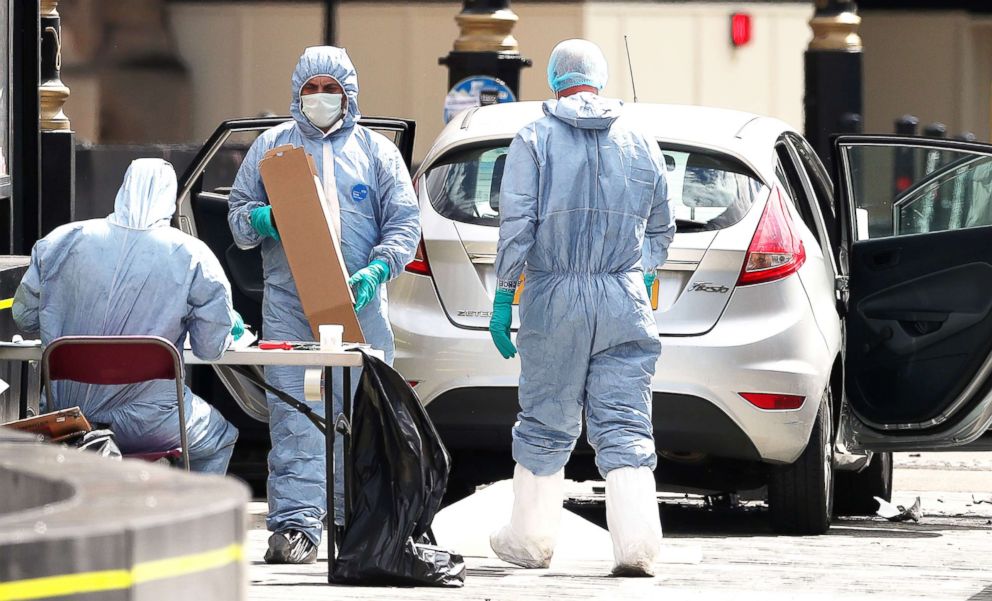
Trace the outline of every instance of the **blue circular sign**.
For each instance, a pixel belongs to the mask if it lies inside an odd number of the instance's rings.
[[[488,76],[474,76],[462,80],[455,85],[446,96],[444,108],[444,123],[448,122],[457,114],[467,109],[501,103],[514,102],[516,99],[511,89],[501,80]]]
[[[365,201],[369,194],[369,187],[363,183],[358,184],[354,185],[351,191],[351,195],[352,199],[356,202],[360,202]]]

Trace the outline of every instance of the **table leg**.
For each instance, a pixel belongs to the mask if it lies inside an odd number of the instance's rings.
[[[27,361],[21,361],[19,368],[19,388],[18,392],[19,396],[18,419],[24,419],[28,417],[30,376],[30,363]]]
[[[343,395],[342,412],[348,422],[348,427],[344,435],[343,471],[344,489],[344,530],[346,531],[350,524],[351,514],[351,502],[350,495],[353,483],[352,478],[351,436],[352,416],[351,367],[343,367]]]
[[[333,408],[333,367],[324,367],[324,395],[326,429],[325,433],[326,501],[326,508],[328,520],[327,537],[328,569],[328,583],[332,583],[332,576],[334,571],[336,556],[336,531],[334,497],[334,457],[335,423],[336,419]]]

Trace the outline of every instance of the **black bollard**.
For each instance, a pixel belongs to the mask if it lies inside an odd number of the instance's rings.
[[[915,179],[915,168],[914,153],[913,149],[895,148],[894,180],[894,192],[896,196],[911,186]],[[895,134],[905,136],[914,136],[918,134],[919,119],[912,115],[906,114],[895,120]]]

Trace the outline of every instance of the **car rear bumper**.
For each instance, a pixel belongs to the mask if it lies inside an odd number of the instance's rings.
[[[691,452],[702,448],[714,455],[734,459],[759,460],[760,455],[744,431],[727,415],[710,402],[702,398],[678,394],[655,392],[653,396],[653,408],[652,421],[658,446],[672,452]],[[492,387],[488,388],[459,388],[443,393],[428,404],[428,412],[448,449],[509,449],[511,444],[511,430],[518,410],[516,388]],[[580,445],[579,452],[586,450],[584,440]]]
[[[736,289],[718,325],[702,336],[662,337],[663,350],[653,382],[656,446],[662,450],[777,463],[794,462],[805,448],[834,361],[813,318],[800,279],[793,277],[778,282]],[[493,347],[488,331],[459,328],[446,318],[428,278],[415,278],[390,297],[404,308],[390,311],[397,342],[396,366],[406,379],[418,382],[416,389],[448,446],[453,449],[510,450],[510,430],[516,418],[516,388],[519,375],[519,360],[503,360]],[[807,400],[799,410],[767,411],[756,408],[739,396],[740,392],[761,392],[803,395]]]

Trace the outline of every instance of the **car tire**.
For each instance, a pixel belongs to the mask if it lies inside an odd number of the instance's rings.
[[[879,505],[873,497],[879,497],[887,501],[891,501],[893,477],[893,460],[891,452],[873,454],[867,467],[859,472],[840,472],[836,473],[835,515],[854,516],[864,516],[875,515]]]
[[[829,528],[831,520],[834,488],[833,475],[833,447],[831,413],[832,394],[828,388],[820,401],[817,416],[806,448],[797,461],[788,465],[771,467],[768,486],[768,501],[772,528],[776,533],[792,535],[817,535],[825,533]]]

